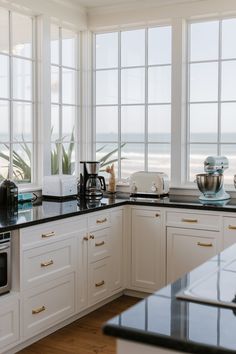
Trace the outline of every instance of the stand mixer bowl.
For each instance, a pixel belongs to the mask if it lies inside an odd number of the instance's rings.
[[[206,196],[212,196],[212,197],[217,194],[216,193],[220,191],[223,185],[223,174],[214,174],[202,173],[196,175],[196,180],[199,190]]]

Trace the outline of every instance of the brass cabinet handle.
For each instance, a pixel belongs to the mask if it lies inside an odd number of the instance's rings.
[[[55,236],[55,232],[54,231],[44,234],[41,235],[42,238],[48,238],[54,236]]]
[[[44,262],[41,263],[41,267],[48,267],[49,266],[54,264],[52,263],[54,263],[52,259],[51,260]]]
[[[183,217],[182,222],[192,223],[196,223],[199,221],[196,219],[192,219],[184,218]]]
[[[232,230],[236,230],[236,226],[232,225],[228,225],[228,229]]]
[[[103,219],[97,219],[96,222],[97,224],[101,224],[107,222],[107,218],[106,217]]]
[[[101,282],[97,283],[95,283],[95,286],[98,287],[102,286],[106,283],[105,282],[103,279]]]
[[[94,239],[96,237],[92,234],[90,234],[90,239]]]
[[[95,245],[96,247],[104,245],[105,243],[106,242],[102,241],[98,243],[95,243]]]
[[[206,243],[198,242],[197,245],[203,247],[211,247],[214,245],[211,243]]]
[[[32,310],[32,314],[35,315],[33,314],[38,314],[46,310],[46,308],[47,307],[43,306],[42,307],[35,309]]]
[[[84,241],[88,241],[89,239],[88,235],[87,235],[84,237],[83,238]]]

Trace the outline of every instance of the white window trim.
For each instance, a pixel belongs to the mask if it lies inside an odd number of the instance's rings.
[[[96,159],[96,107],[102,107],[107,106],[118,107],[118,141],[117,139],[118,147],[118,168],[119,174],[117,177],[117,185],[126,186],[130,186],[126,179],[121,178],[120,172],[121,172],[121,122],[121,107],[126,106],[144,106],[145,134],[143,143],[144,147],[144,170],[147,170],[148,166],[148,146],[153,144],[168,145],[171,147],[172,142],[148,142],[148,131],[147,127],[148,121],[148,107],[150,106],[169,105],[173,110],[172,101],[172,92],[171,94],[171,102],[155,103],[148,103],[148,69],[152,67],[172,67],[173,62],[166,64],[162,64],[148,65],[148,29],[159,27],[172,26],[172,23],[168,21],[161,21],[159,22],[148,25],[132,26],[124,27],[117,29],[117,28],[101,31],[93,31],[93,67],[92,65],[93,72],[92,85],[93,89],[92,100],[93,104],[92,105],[93,109],[92,114],[92,134],[93,148],[92,155],[93,159]],[[121,67],[121,32],[126,31],[138,30],[141,29],[145,30],[145,62],[143,66]],[[140,69],[138,68],[144,69],[145,75],[145,94],[144,103],[128,104],[121,103],[121,73],[123,69]],[[111,33],[112,32],[118,32],[118,67],[112,68],[108,68],[96,69],[96,57],[95,38],[97,34]],[[96,90],[96,72],[103,71],[108,71],[111,70],[118,70],[118,104],[95,104]],[[130,144],[138,144],[141,142],[135,142],[127,142]],[[110,143],[115,143],[113,140]],[[173,28],[172,30],[172,36],[173,34]],[[172,61],[173,59],[173,53],[172,55]],[[108,141],[103,143],[109,143]]]

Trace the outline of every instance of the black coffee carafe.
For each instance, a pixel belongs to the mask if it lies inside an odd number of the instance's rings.
[[[14,182],[8,179],[6,179],[1,183],[0,188],[0,205],[1,207],[16,208],[18,204],[18,188]]]

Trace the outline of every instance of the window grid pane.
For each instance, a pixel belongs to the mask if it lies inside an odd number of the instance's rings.
[[[102,160],[106,154],[110,154],[106,162],[108,164],[114,163],[118,179],[126,179],[134,172],[140,170],[148,170],[163,171],[170,175],[170,136],[171,97],[170,93],[171,87],[171,26],[161,26],[153,28],[139,29],[109,33],[95,34],[94,39],[95,60],[94,77],[96,85],[94,102],[96,153],[96,160]],[[154,82],[148,71],[157,73]],[[155,49],[155,41],[159,49],[163,49],[162,55]],[[163,153],[165,157],[163,161],[156,158]],[[105,59],[106,65],[102,65],[101,56]]]
[[[78,76],[77,63],[78,57],[77,53],[78,49],[78,35],[74,32],[51,24],[51,174],[75,174],[76,148],[76,139],[75,135],[76,121],[78,116],[77,87]]]
[[[0,86],[0,108],[2,121],[0,138],[1,148],[1,159],[0,163],[1,169],[1,175],[0,180],[7,177],[14,180],[19,184],[27,184],[34,181],[34,170],[35,166],[34,155],[34,148],[35,144],[34,139],[34,72],[35,63],[34,47],[35,49],[33,30],[34,21],[32,17],[14,12],[0,9],[1,28],[2,30],[0,42],[0,52],[6,55],[0,55],[0,75],[1,79]]]
[[[226,155],[229,159],[229,169],[225,172],[225,184],[233,184],[232,176],[235,165],[235,151],[236,123],[235,117],[236,107],[235,83],[232,79],[236,73],[236,56],[235,45],[229,39],[236,35],[236,18],[214,21],[208,21],[189,24],[190,45],[188,62],[189,72],[188,103],[188,107],[187,158],[188,166],[187,181],[191,182],[195,179],[195,175],[203,171],[203,161],[209,155],[216,155],[221,154]],[[204,31],[205,35],[201,36]]]

